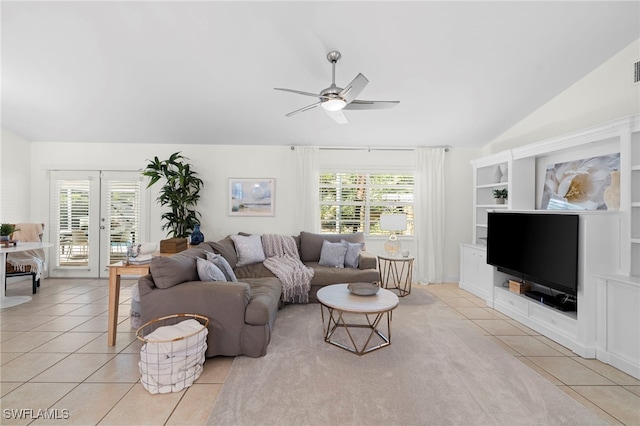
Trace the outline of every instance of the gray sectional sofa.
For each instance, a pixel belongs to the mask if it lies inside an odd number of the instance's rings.
[[[140,319],[143,324],[156,318],[179,313],[196,313],[210,318],[206,357],[243,355],[258,357],[265,355],[275,322],[278,309],[282,306],[282,282],[260,262],[238,266],[238,255],[232,238],[228,236],[218,242],[206,242],[172,256],[154,257],[151,263],[149,275],[140,278],[138,282],[140,297]],[[320,265],[323,241],[337,242],[364,243],[364,234],[318,234],[301,232],[299,236],[294,237],[301,261],[314,270],[309,297],[309,302],[317,302],[316,293],[321,287],[332,284],[354,282],[380,282],[380,277],[375,256],[363,249],[359,254],[357,267],[333,267]],[[200,281],[197,269],[197,258],[206,259],[207,251],[219,254],[232,266],[238,282]]]

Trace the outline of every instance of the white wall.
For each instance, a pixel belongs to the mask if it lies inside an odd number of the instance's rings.
[[[8,130],[2,128],[0,142],[0,222],[7,223],[27,223],[32,222],[45,223],[42,217],[30,208],[31,181],[30,166],[30,148],[31,142]]]
[[[572,132],[592,127],[611,120],[640,113],[640,84],[633,84],[633,64],[640,60],[640,39],[631,44],[583,78],[485,146],[485,154],[493,153]]]

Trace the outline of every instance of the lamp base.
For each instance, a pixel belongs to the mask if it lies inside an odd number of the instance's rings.
[[[384,247],[385,251],[391,256],[396,256],[400,253],[401,249],[401,245],[400,241],[395,234],[392,234],[386,242],[385,240]]]

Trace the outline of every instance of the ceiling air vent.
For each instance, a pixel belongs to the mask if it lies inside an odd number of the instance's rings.
[[[634,63],[634,81],[633,79],[634,84],[636,84],[640,82],[640,61]]]

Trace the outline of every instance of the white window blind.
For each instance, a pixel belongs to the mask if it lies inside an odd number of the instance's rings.
[[[54,200],[57,217],[57,222],[61,233],[70,233],[74,230],[87,230],[89,225],[90,209],[90,180],[59,180],[55,182],[58,197]]]
[[[344,233],[363,232],[369,235],[384,235],[379,226],[380,214],[390,211],[407,214],[408,228],[399,235],[414,235],[414,189],[415,177],[410,174],[404,174],[341,172],[330,173],[321,173],[319,185],[321,231],[327,233]]]
[[[141,205],[141,186],[139,181],[130,181],[111,180],[107,182],[106,200],[110,221],[110,241],[114,244],[140,243],[139,233],[141,217],[140,207]]]

